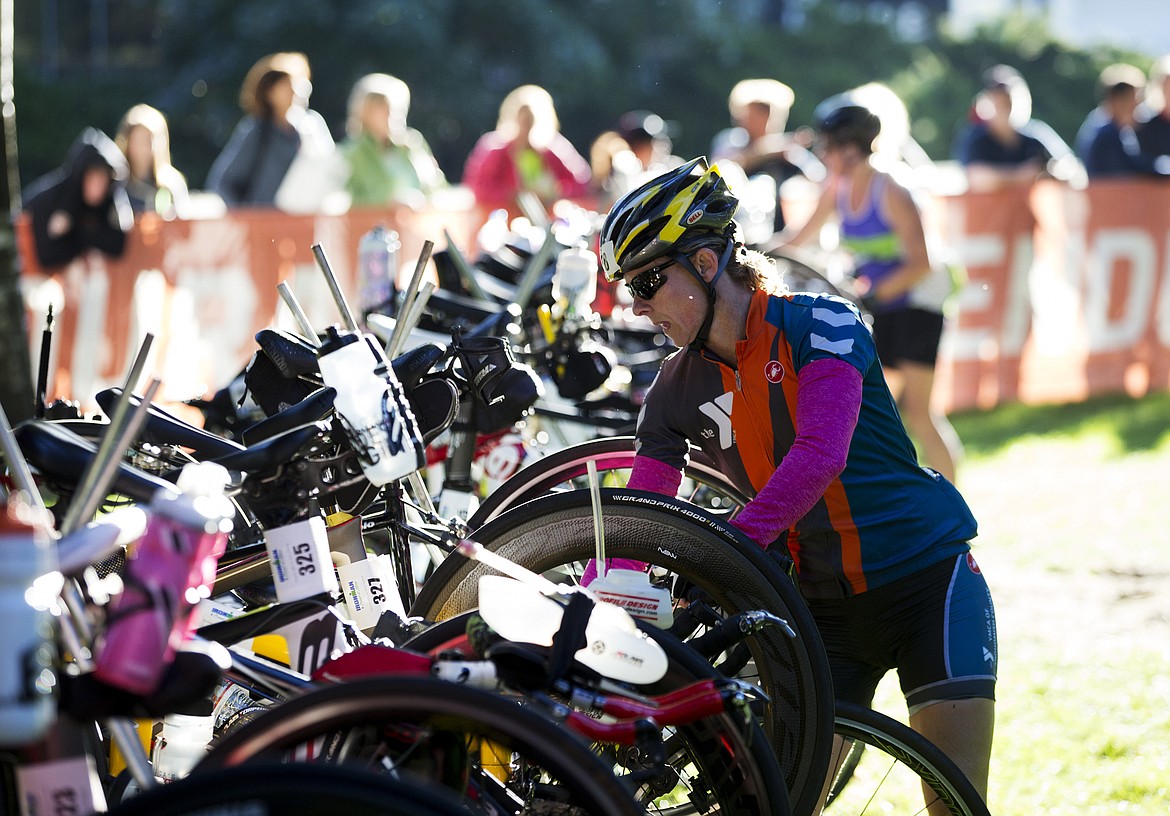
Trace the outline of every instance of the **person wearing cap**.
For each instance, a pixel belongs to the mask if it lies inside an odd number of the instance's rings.
[[[682,164],[682,159],[671,154],[673,145],[670,125],[655,113],[645,110],[634,110],[623,114],[619,120],[618,132],[639,162],[642,172],[655,175]]]
[[[681,164],[683,160],[671,153],[672,145],[670,126],[658,115],[646,110],[634,110],[621,115],[615,130],[607,130],[597,136],[591,144],[589,159],[592,172],[592,191],[603,209],[611,205],[619,198],[649,178]]]
[[[978,524],[957,488],[938,472],[920,467],[888,386],[871,333],[854,305],[831,295],[787,291],[769,259],[739,243],[735,219],[738,203],[718,169],[699,157],[656,178],[619,200],[607,214],[599,239],[602,269],[609,280],[624,283],[633,299],[633,312],[655,324],[678,349],[664,361],[639,416],[629,488],[676,495],[691,444],[697,446],[751,499],[731,523],[784,564],[790,557],[799,587],[816,621],[829,656],[836,698],[870,706],[880,678],[897,669],[912,726],[949,753],[981,792],[986,792],[993,728],[997,652],[992,595],[969,550]],[[613,559],[617,568],[644,569],[644,564]],[[582,583],[596,576],[595,564],[588,565]]]
[[[780,186],[789,179],[803,175],[814,181],[822,180],[825,172],[818,159],[786,130],[789,113],[794,100],[794,93],[789,86],[774,78],[744,79],[734,85],[728,99],[729,110],[734,126],[716,134],[711,145],[712,161],[736,162],[749,177],[761,174],[769,175],[776,184],[777,197],[773,229],[778,232],[785,227],[785,217],[780,196]]]
[[[283,182],[299,153],[321,158],[331,156],[335,143],[321,115],[307,107],[311,91],[309,63],[305,55],[298,52],[282,52],[263,57],[252,66],[241,85],[240,104],[245,113],[209,170],[205,187],[219,195],[229,207],[252,206],[274,206]]]
[[[1098,79],[1099,105],[1087,116],[1076,137],[1075,145],[1090,180],[1138,176],[1170,176],[1170,157],[1150,155],[1142,152],[1136,132],[1137,112],[1145,86],[1145,74],[1135,66],[1123,63],[1108,65],[1101,72]]]
[[[1032,100],[1027,84],[1016,70],[1006,65],[997,65],[985,72],[983,86],[977,95],[972,110],[972,123],[962,132],[956,145],[955,158],[965,171],[969,189],[975,193],[1030,183],[1043,176],[1069,180],[1079,173],[1079,164],[1071,148],[1046,124],[1031,117]]]

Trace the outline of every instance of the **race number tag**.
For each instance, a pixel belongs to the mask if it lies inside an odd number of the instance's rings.
[[[339,589],[329,552],[328,539],[324,519],[315,517],[290,525],[265,531],[265,542],[271,561],[272,572],[278,600],[283,603],[302,599],[326,592],[333,594]]]
[[[349,616],[361,630],[369,630],[373,628],[384,611],[391,611],[405,619],[406,614],[399,591],[390,555],[378,555],[337,567],[341,583],[341,588]]]
[[[82,756],[30,765],[21,766],[16,769],[18,786],[20,791],[20,816],[39,816],[62,813],[85,814],[106,811],[106,801],[94,763],[89,758]]]

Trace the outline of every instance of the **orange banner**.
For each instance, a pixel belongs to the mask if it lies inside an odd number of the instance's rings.
[[[965,262],[969,279],[957,299],[958,309],[944,334],[936,391],[937,405],[945,411],[992,406],[1005,401],[1077,401],[1095,393],[1124,391],[1134,395],[1170,387],[1170,184],[1135,182],[1100,182],[1078,192],[1051,182],[1020,190],[939,198],[935,209],[946,238]],[[153,335],[151,371],[162,378],[168,399],[178,400],[211,392],[229,382],[254,353],[254,333],[266,325],[298,329],[279,299],[276,284],[287,281],[316,329],[341,320],[311,247],[320,242],[346,296],[357,307],[357,246],[362,234],[379,222],[397,230],[402,240],[400,279],[408,279],[425,239],[445,248],[444,228],[465,253],[472,244],[477,219],[471,211],[410,213],[406,222],[382,210],[361,210],[338,216],[296,216],[267,211],[238,210],[216,219],[185,221],[140,220],[120,260],[91,256],[49,276],[35,266],[27,222],[17,222],[33,356],[37,357],[47,304],[55,304],[54,378],[48,395],[87,400],[99,389],[121,383],[147,332]]]
[[[1026,189],[943,199],[948,238],[966,263],[969,279],[958,300],[958,311],[947,330],[939,366],[937,401],[944,410],[991,406],[1004,401],[1044,402],[1077,401],[1091,394],[1122,391],[1135,395],[1170,388],[1170,186],[1151,181],[1098,182],[1079,192],[1049,181]]]
[[[261,210],[236,210],[221,218],[185,221],[141,217],[129,238],[125,255],[115,260],[94,253],[48,275],[36,266],[28,220],[17,221],[33,357],[37,358],[48,305],[55,306],[52,369],[48,398],[63,396],[91,405],[91,395],[110,385],[121,385],[145,337],[153,335],[149,372],[161,378],[167,402],[206,394],[229,383],[255,352],[254,334],[261,328],[277,325],[299,332],[299,327],[281,301],[276,285],[285,280],[316,330],[343,321],[325,277],[315,259],[312,247],[318,243],[352,309],[358,310],[357,252],[361,235],[379,223],[397,231],[401,241],[399,273],[403,287],[408,283],[425,240],[433,240],[435,252],[445,248],[444,229],[462,249],[471,243],[472,216],[466,211],[432,211],[397,213],[371,208],[337,216],[301,216]]]

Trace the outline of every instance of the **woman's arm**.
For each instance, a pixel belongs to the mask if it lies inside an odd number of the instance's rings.
[[[858,419],[862,397],[862,375],[854,366],[842,359],[827,358],[811,361],[799,372],[796,411],[796,439],[766,484],[731,523],[765,549],[811,510],[845,468],[852,436]]]
[[[899,242],[901,249],[903,262],[867,294],[878,303],[893,300],[910,290],[930,274],[930,260],[925,238],[921,215],[908,189],[888,177],[881,203]]]
[[[836,193],[839,180],[835,177],[826,182],[813,213],[805,223],[792,233],[787,229],[779,235],[779,240],[784,243],[796,246],[802,246],[811,242],[816,243],[819,239],[820,231],[829,220],[836,212]]]

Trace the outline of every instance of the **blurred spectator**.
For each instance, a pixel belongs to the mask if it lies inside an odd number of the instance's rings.
[[[617,130],[607,130],[598,135],[590,145],[589,160],[591,171],[591,179],[590,190],[597,200],[598,210],[606,210],[624,195],[636,186],[635,181],[641,173],[641,164],[628,143]]]
[[[546,207],[561,198],[581,197],[588,194],[591,176],[590,165],[562,134],[552,98],[546,90],[536,85],[525,85],[512,90],[501,103],[496,129],[481,135],[470,153],[464,167],[463,183],[472,190],[478,204],[485,210],[504,209],[515,216],[521,213],[515,199],[524,190],[536,194]]]
[[[638,160],[642,172],[654,176],[679,166],[683,163],[681,158],[672,154],[673,144],[671,130],[671,126],[658,115],[648,110],[634,110],[624,114],[619,118],[618,131]]]
[[[400,204],[416,207],[421,205],[432,192],[446,186],[446,180],[423,135],[407,125],[411,91],[403,80],[383,73],[373,73],[362,77],[353,86],[348,100],[347,137],[339,147],[345,162],[346,186],[353,206],[382,206]]]
[[[773,217],[773,230],[784,230],[784,209],[781,205],[781,185],[792,178],[803,175],[814,181],[822,181],[826,170],[806,146],[785,130],[795,96],[788,86],[776,79],[744,79],[734,85],[727,99],[727,106],[733,126],[716,134],[711,143],[711,159],[715,162],[733,162],[741,167],[747,176],[768,176],[775,184],[775,213]]]
[[[1146,155],[1157,156],[1170,155],[1170,94],[1170,54],[1165,54],[1155,62],[1150,71],[1145,100],[1138,113],[1137,133],[1141,152]]]
[[[1156,157],[1141,153],[1135,129],[1137,122],[1136,113],[1145,85],[1145,74],[1133,65],[1119,63],[1108,66],[1099,74],[1098,89],[1100,104],[1087,117],[1076,136],[1076,148],[1083,162],[1089,179],[1146,175],[1151,176],[1170,175],[1170,158],[1162,156]]]
[[[682,159],[672,154],[672,142],[669,125],[659,116],[647,110],[634,110],[621,115],[616,130],[605,131],[596,138],[590,147],[590,163],[593,173],[592,190],[599,200],[599,209],[607,209],[623,195],[638,186],[645,180],[682,164]]]
[[[848,254],[854,287],[872,315],[874,338],[886,377],[908,429],[921,446],[924,462],[953,482],[962,444],[945,416],[933,410],[931,402],[939,344],[945,321],[946,304],[954,292],[953,266],[942,255],[937,236],[929,236],[913,190],[901,180],[910,177],[895,166],[889,154],[879,159],[876,149],[885,121],[851,91],[825,99],[814,111],[818,135],[818,148],[829,173],[821,197],[810,219],[792,235],[790,244],[819,244],[824,226],[834,221],[838,227],[840,247]],[[872,99],[867,91],[861,98]]]
[[[97,250],[112,257],[120,257],[125,249],[126,235],[133,228],[134,216],[125,188],[128,171],[126,159],[113,140],[99,130],[88,127],[72,144],[62,165],[50,173],[35,180],[24,193],[25,208],[30,218],[37,261],[46,271],[60,268],[91,250]]]
[[[1029,184],[1042,175],[1071,181],[1079,172],[1079,164],[1071,148],[1046,124],[1031,117],[1032,101],[1027,83],[1015,69],[1005,65],[997,65],[985,72],[983,86],[974,101],[971,122],[960,135],[956,145],[955,158],[965,170],[969,189],[976,192],[991,191],[1021,184]]]
[[[171,163],[169,129],[165,117],[158,109],[146,104],[138,104],[128,110],[119,124],[114,140],[128,162],[126,189],[134,213],[155,212],[166,218],[185,217],[189,203],[189,192],[185,177]]]
[[[315,202],[325,195],[324,180],[313,177],[312,168],[327,165],[321,160],[333,152],[334,144],[326,124],[318,113],[307,107],[311,90],[309,62],[303,53],[274,53],[262,58],[249,70],[241,86],[240,104],[245,113],[223,150],[213,163],[207,178],[207,188],[219,194],[228,206],[276,206],[278,191],[286,194],[297,209],[313,210]],[[297,157],[302,157],[309,179],[286,191],[280,190]]]

